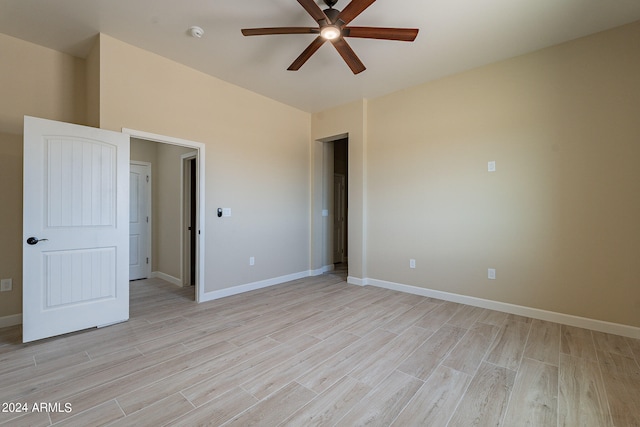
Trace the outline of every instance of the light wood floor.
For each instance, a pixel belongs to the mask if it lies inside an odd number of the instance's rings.
[[[0,412],[0,424],[14,426],[63,425],[184,426],[207,425],[246,426],[374,425],[387,426],[640,426],[640,341],[377,288],[347,285],[342,274],[327,274],[198,305],[193,300],[193,289],[184,290],[157,279],[131,282],[131,320],[124,324],[80,332],[27,345],[20,344],[21,332],[18,327],[0,329],[0,403],[27,403],[30,414]],[[33,403],[60,403],[62,411],[31,412]],[[66,402],[71,405],[71,412],[64,412]]]

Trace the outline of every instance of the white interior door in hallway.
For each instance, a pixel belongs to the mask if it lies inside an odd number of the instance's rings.
[[[149,163],[135,162],[131,162],[130,167],[129,241],[129,280],[136,280],[150,277],[151,271],[151,223],[150,200],[151,194],[150,190],[151,184],[151,167]]]

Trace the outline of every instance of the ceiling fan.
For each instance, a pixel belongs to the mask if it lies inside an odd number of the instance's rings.
[[[413,42],[420,30],[404,28],[360,27],[347,25],[376,0],[352,0],[342,11],[332,8],[339,0],[322,0],[329,7],[323,11],[313,0],[297,0],[318,24],[318,27],[286,27],[242,29],[242,34],[246,36],[288,34],[318,34],[318,36],[287,69],[293,71],[299,70],[304,64],[327,40],[331,42],[355,75],[367,69],[344,38],[346,37],[379,39]]]

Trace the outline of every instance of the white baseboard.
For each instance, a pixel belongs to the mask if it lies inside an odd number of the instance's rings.
[[[365,283],[367,279],[363,279],[351,276],[348,276],[347,279],[347,283],[350,284],[361,286],[365,286],[369,283]]]
[[[318,269],[312,270],[309,271],[309,276],[316,276],[321,275],[329,271],[334,271],[335,267],[332,263],[331,265],[327,265],[322,267]]]
[[[183,287],[182,282],[180,279],[164,273],[162,272],[156,271],[151,273],[151,278],[159,278],[175,285],[178,286]]]
[[[640,328],[632,326],[620,324],[561,313],[496,301],[435,290],[369,278],[356,280],[362,281],[363,285],[368,285],[449,301],[484,308],[533,318],[607,333],[640,339]]]
[[[302,271],[304,272],[295,273],[264,280],[254,282],[223,289],[211,292],[205,292],[201,298],[200,303],[214,300],[242,293],[264,288],[276,285],[290,281],[312,276],[312,271]]]
[[[12,315],[8,316],[0,317],[0,328],[1,328],[18,325],[22,324],[22,314],[15,314],[17,315]]]

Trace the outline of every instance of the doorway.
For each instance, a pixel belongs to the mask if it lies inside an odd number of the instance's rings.
[[[195,300],[199,302],[203,300],[204,290],[204,231],[205,219],[203,211],[205,194],[204,190],[205,174],[205,149],[204,144],[192,141],[123,128],[124,133],[130,134],[133,140],[138,140],[148,147],[153,146],[146,155],[158,166],[152,165],[155,171],[152,192],[152,209],[153,223],[151,260],[152,270],[150,278],[159,278],[180,287],[190,287],[195,294]],[[132,144],[132,160],[135,154]]]
[[[333,260],[334,268],[346,271],[348,260],[348,162],[348,138],[343,138],[329,143],[333,145]]]

